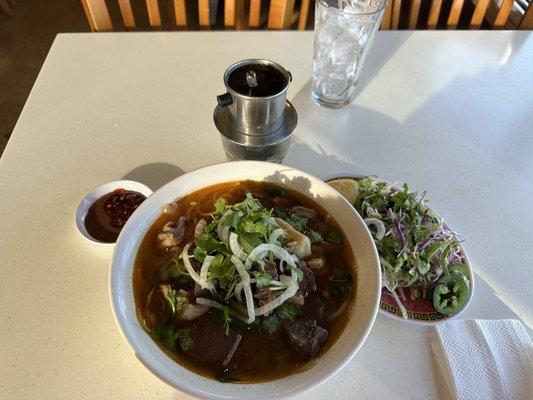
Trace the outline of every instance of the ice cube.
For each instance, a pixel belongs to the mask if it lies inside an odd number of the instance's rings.
[[[357,38],[352,32],[346,31],[335,40],[332,46],[331,52],[332,62],[335,65],[347,65],[353,63],[362,49]]]

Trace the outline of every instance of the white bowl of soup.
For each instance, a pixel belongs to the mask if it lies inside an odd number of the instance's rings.
[[[319,385],[337,372],[353,358],[368,336],[378,311],[381,283],[379,260],[373,240],[363,220],[344,198],[323,181],[304,172],[285,166],[262,162],[240,161],[207,166],[188,173],[166,184],[142,203],[123,228],[116,244],[110,271],[110,298],[115,319],[126,342],[139,360],[155,375],[178,390],[201,398],[224,399],[273,399],[289,397]]]

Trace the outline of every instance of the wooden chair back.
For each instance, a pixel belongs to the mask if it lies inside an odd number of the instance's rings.
[[[248,28],[252,29],[261,27],[266,21],[267,29],[289,29],[293,24],[297,24],[297,28],[303,31],[306,27],[309,13],[310,0],[300,0],[299,7],[295,7],[295,0],[270,0],[268,6],[268,14],[264,15],[265,3],[260,0],[245,0],[249,3],[247,8],[244,0],[223,0],[223,11],[224,27],[228,29],[235,29],[240,30]],[[201,29],[211,29],[211,19],[210,0],[164,0],[170,3],[170,9],[171,23],[166,25],[180,29],[188,29],[192,26],[197,26]],[[114,31],[114,26],[105,0],[81,0],[85,12],[92,31]],[[130,0],[107,0],[111,1],[117,1],[123,25],[126,30],[132,30],[137,28],[137,22]],[[160,8],[160,0],[144,0],[149,23],[153,29],[162,29],[162,14]],[[197,12],[197,21],[191,21],[191,12],[187,9],[192,6]],[[244,14],[248,10],[248,17]]]
[[[489,26],[494,29],[504,29],[507,25],[515,0],[502,0],[499,8],[494,0],[395,0],[388,0],[387,8],[380,28],[384,30],[409,29],[434,29],[438,28],[456,29],[462,20],[462,27],[470,29],[480,29],[484,21],[489,20]],[[530,29],[533,24],[533,8],[530,3],[519,23],[517,29]],[[423,6],[426,13],[420,13]]]

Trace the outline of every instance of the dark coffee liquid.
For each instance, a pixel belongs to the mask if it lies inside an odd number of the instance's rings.
[[[274,95],[280,93],[288,84],[286,77],[277,69],[269,65],[244,65],[236,69],[229,75],[228,84],[233,90],[242,95],[257,97],[265,97]],[[246,72],[255,71],[258,85],[254,88],[250,88],[246,79]]]

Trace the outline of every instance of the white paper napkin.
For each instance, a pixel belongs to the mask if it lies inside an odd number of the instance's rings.
[[[519,400],[533,400],[533,346],[528,334],[520,321],[516,320],[455,320],[436,326],[437,341],[431,343],[434,352],[452,398],[459,400],[500,400],[504,399]]]

